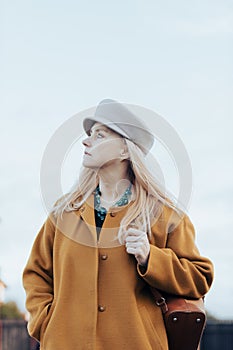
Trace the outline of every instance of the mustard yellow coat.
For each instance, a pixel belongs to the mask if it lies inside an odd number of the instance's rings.
[[[194,228],[186,214],[178,226],[173,229],[176,215],[172,209],[165,207],[159,219],[152,227],[151,248],[147,270],[142,272],[137,264],[135,257],[127,253],[125,247],[116,243],[113,239],[117,233],[120,222],[127,210],[128,206],[117,208],[107,214],[98,242],[96,242],[96,231],[94,223],[93,196],[77,211],[63,214],[63,218],[54,222],[49,216],[36,238],[28,261],[23,274],[23,281],[27,296],[26,303],[27,308],[30,313],[28,328],[30,335],[40,341],[41,350],[168,350],[166,334],[160,308],[155,305],[150,293],[148,284],[166,292],[198,298],[206,294],[212,282],[213,270],[210,260],[200,255],[194,243]]]

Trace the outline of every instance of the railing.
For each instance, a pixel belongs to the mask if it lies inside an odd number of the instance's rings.
[[[208,321],[207,326],[204,332],[201,344],[201,350],[232,350],[233,348],[233,321],[228,321],[214,322]]]
[[[23,320],[0,320],[0,350],[35,350],[39,349],[38,343],[35,340],[28,336],[27,327],[27,323]]]
[[[21,320],[0,320],[0,350],[35,350],[39,349],[39,344],[33,339],[28,336],[27,329],[27,325],[25,321]],[[212,322],[208,321],[207,326],[204,332],[201,344],[201,350],[233,350],[233,322]]]

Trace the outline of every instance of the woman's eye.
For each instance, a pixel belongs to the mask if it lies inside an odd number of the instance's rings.
[[[105,136],[103,134],[99,133],[97,133],[97,138],[103,138]]]

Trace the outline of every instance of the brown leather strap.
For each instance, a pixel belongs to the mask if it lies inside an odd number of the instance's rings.
[[[168,307],[165,299],[160,293],[159,291],[154,288],[150,288],[153,296],[154,296],[155,302],[158,307],[160,307],[164,315],[168,310]]]

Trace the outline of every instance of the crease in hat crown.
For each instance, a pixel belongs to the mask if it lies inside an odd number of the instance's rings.
[[[147,127],[143,121],[139,118],[131,111],[127,108],[125,104],[119,102],[111,99],[103,99],[97,106],[95,111],[94,116],[88,117],[83,120],[83,126],[86,133],[90,136],[90,131],[93,125],[97,122],[105,125],[114,131],[118,133],[124,137],[132,141],[139,146],[144,153],[147,154],[153,145],[154,141],[154,137]]]

